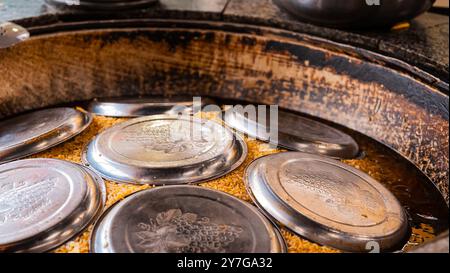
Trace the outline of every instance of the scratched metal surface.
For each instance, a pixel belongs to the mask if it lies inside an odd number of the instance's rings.
[[[160,4],[152,7],[147,10],[141,10],[134,12],[124,12],[120,13],[81,15],[85,18],[101,19],[128,18],[183,18],[215,20],[256,24],[281,28],[326,38],[335,41],[350,44],[379,52],[408,62],[434,74],[444,80],[448,82],[449,70],[448,40],[449,26],[449,17],[430,13],[426,13],[411,22],[411,29],[393,32],[383,29],[364,31],[345,31],[316,26],[299,21],[280,9],[270,0],[160,0]],[[15,20],[28,27],[57,22],[74,20],[73,12],[46,8],[43,0],[0,0],[0,21]]]

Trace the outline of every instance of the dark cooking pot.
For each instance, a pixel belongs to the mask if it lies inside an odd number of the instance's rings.
[[[274,2],[296,16],[300,19],[314,23],[333,27],[348,28],[355,28],[389,26],[402,21],[411,19],[431,8],[435,0],[391,0],[387,1],[383,0],[348,0],[344,1],[340,0],[274,0]]]
[[[32,38],[13,47],[0,50],[0,120],[30,110],[96,98],[145,95],[175,95],[179,94],[209,96],[226,100],[241,100],[259,104],[277,104],[282,108],[300,112],[339,124],[372,138],[388,146],[410,161],[427,175],[448,203],[449,152],[448,148],[449,110],[448,85],[415,67],[381,55],[307,35],[278,29],[224,22],[159,19],[129,19],[121,20],[59,22],[45,26],[29,27]],[[448,250],[448,240],[434,245],[440,247],[429,252]]]

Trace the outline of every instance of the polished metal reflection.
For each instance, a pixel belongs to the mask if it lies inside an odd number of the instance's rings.
[[[291,150],[324,155],[335,158],[351,159],[359,156],[359,147],[355,140],[349,135],[343,132],[325,124],[296,114],[280,110],[275,113],[267,113],[266,117],[260,117],[257,113],[254,116],[238,111],[234,107],[226,109],[224,116],[224,120],[227,125],[251,137]],[[269,115],[277,115],[276,123],[276,128],[272,128],[273,121]]]
[[[287,152],[267,156],[257,159],[248,166],[245,175],[245,182],[249,193],[256,204],[270,217],[296,233],[313,241],[347,251],[366,252],[368,244],[377,243],[382,251],[390,250],[395,247],[405,239],[408,233],[408,224],[406,215],[402,207],[393,194],[368,175],[339,161],[326,157],[304,153],[294,152]]]
[[[105,201],[105,186],[103,181],[99,176],[80,165],[56,159],[27,159],[0,165],[0,251],[13,252],[43,252],[57,247],[78,234],[98,217],[103,209]]]
[[[88,113],[76,109],[62,107],[64,108],[56,108],[48,109],[32,112],[8,119],[0,121],[0,164],[7,162],[37,153],[59,144],[77,135],[86,129],[92,123],[92,116]]]
[[[119,124],[106,130],[92,140],[85,148],[82,155],[82,159],[84,164],[97,171],[104,177],[114,181],[127,183],[160,185],[173,184],[185,184],[202,182],[222,176],[233,170],[242,164],[247,154],[247,147],[242,138],[223,126],[215,122],[187,116],[156,115],[133,119]]]
[[[23,27],[14,23],[8,22],[0,22],[0,49],[10,47],[27,39],[30,37],[30,33]]]
[[[286,251],[284,240],[268,219],[263,216],[256,208],[245,202],[225,193],[196,186],[177,186],[160,187],[136,193],[117,204],[104,213],[95,226],[91,238],[91,252],[98,253],[250,253],[277,253]]]
[[[172,115],[183,114],[188,114],[199,111],[206,105],[214,104],[215,102],[211,99],[202,97],[198,102],[198,109],[195,109],[194,103],[196,102],[195,98],[187,96],[162,97],[154,96],[153,97],[121,98],[96,99],[89,103],[88,107],[88,111],[94,114],[103,116],[114,117],[138,117],[142,116],[166,114]]]
[[[347,0],[343,1],[329,0],[311,0],[307,1],[301,0],[274,0],[274,2],[290,13],[302,20],[322,25],[333,27],[358,28],[365,27],[388,26],[402,21],[411,19],[431,8],[435,0],[394,0],[384,1],[362,0]]]

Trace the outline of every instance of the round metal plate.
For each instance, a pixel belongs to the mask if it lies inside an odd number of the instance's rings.
[[[350,136],[341,131],[320,122],[291,113],[279,110],[278,113],[278,133],[276,141],[269,133],[271,129],[270,126],[270,117],[267,113],[267,118],[263,120],[253,117],[248,117],[234,109],[226,110],[224,118],[227,125],[251,137],[267,142],[275,143],[280,147],[291,150],[316,154],[320,154],[335,158],[341,158],[350,159],[359,156],[359,147],[355,140]]]
[[[285,250],[278,233],[268,219],[263,216],[255,207],[225,193],[196,186],[166,186],[143,191],[135,194],[116,204],[105,213],[96,224],[91,239],[91,252],[102,253],[127,253],[131,252],[148,253],[258,253],[281,252]]]
[[[98,189],[101,195],[102,204],[106,204],[107,198],[107,192],[105,183],[102,177],[96,172],[80,164],[74,164],[77,166],[84,172],[86,173],[89,180],[93,180],[97,185],[98,187]]]
[[[88,127],[92,121],[91,115],[72,108],[53,108],[29,113],[2,121],[0,121],[0,164],[34,154],[40,152],[63,142],[75,136],[80,133]]]
[[[104,177],[114,181],[127,183],[160,185],[171,184],[182,184],[202,182],[222,176],[238,167],[244,160],[247,154],[247,147],[242,138],[221,125],[217,123],[192,117],[177,117],[165,115],[156,115],[147,117],[138,118],[121,123],[106,130],[91,141],[85,149],[82,156],[83,163],[99,172]]]
[[[196,110],[193,105],[193,97],[176,96],[174,97],[154,97],[132,98],[121,98],[99,99],[93,100],[88,107],[88,111],[97,115],[113,117],[136,117],[153,115],[166,114],[175,115],[179,113],[183,114],[187,113],[191,113]],[[202,107],[210,104],[214,104],[213,100],[206,98],[202,98],[199,106]]]
[[[103,180],[80,165],[64,161],[52,159],[27,159],[0,165],[0,251],[17,252],[40,252],[52,249],[62,244],[80,232],[98,217],[104,206],[105,194],[105,188]]]
[[[251,163],[246,170],[245,182],[248,190],[255,202],[265,213],[294,232],[313,241],[347,251],[368,251],[366,247],[368,243],[379,243],[381,250],[390,250],[406,237],[408,229],[408,223],[404,210],[395,197],[383,186],[369,176],[360,171],[338,161],[322,156],[296,152],[286,152],[260,158]]]

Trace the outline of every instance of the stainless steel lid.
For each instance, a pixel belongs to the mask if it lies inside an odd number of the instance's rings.
[[[30,33],[23,27],[19,25],[9,22],[0,22],[0,49],[10,47],[16,44],[26,40],[30,37]]]
[[[246,116],[245,113],[237,111],[234,107],[225,111],[224,119],[227,125],[254,138],[267,142],[274,143],[283,148],[296,151],[320,154],[336,158],[342,158],[349,159],[357,157],[359,153],[359,148],[357,143],[352,137],[341,131],[320,122],[289,112],[278,110],[278,134],[275,138],[269,133],[271,129],[270,116],[268,112],[265,119],[260,120],[256,114],[256,117]]]
[[[368,243],[378,243],[381,250],[389,250],[404,239],[408,232],[408,222],[403,208],[394,196],[382,185],[364,173],[338,161],[322,156],[296,152],[286,152],[263,157],[256,160],[249,165],[246,171],[245,180],[248,191],[259,207],[268,215],[294,232],[313,241],[347,251],[364,252]]]
[[[155,96],[154,97],[124,98],[94,99],[88,106],[88,111],[97,115],[115,117],[135,117],[152,115],[167,114],[175,115],[179,113],[191,113],[194,111],[199,111],[202,109],[194,109],[194,102],[193,97],[184,96],[162,97]],[[199,102],[200,107],[211,104],[215,104],[213,100],[208,98],[202,98]]]
[[[80,133],[88,127],[92,121],[91,115],[73,108],[52,108],[29,113],[1,121],[0,122],[0,164],[34,154],[40,152],[63,142],[75,136]]]
[[[81,165],[54,159],[27,159],[0,165],[0,251],[15,252],[40,252],[52,249],[62,244],[83,230],[99,216],[104,206],[105,196],[105,186],[102,179]]]
[[[91,239],[91,252],[102,253],[127,253],[131,252],[160,253],[257,253],[282,252],[286,250],[284,243],[270,221],[261,214],[255,207],[232,196],[218,191],[196,186],[166,186],[143,191],[135,194],[116,204],[105,213],[96,224]]]
[[[83,163],[99,172],[104,177],[114,181],[127,183],[160,185],[171,184],[182,184],[202,182],[222,176],[238,167],[244,160],[247,154],[247,147],[242,138],[221,125],[215,122],[192,117],[177,117],[166,115],[156,115],[133,119],[111,127],[93,139],[85,149],[82,155]]]

